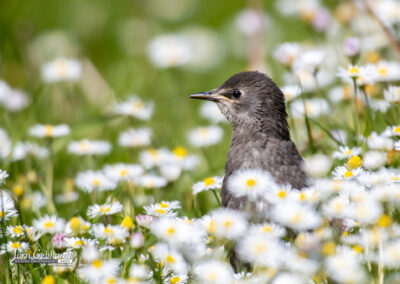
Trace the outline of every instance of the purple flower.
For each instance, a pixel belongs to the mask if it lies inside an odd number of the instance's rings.
[[[58,248],[60,249],[65,247],[66,245],[64,240],[66,236],[64,233],[56,233],[53,238],[53,246],[54,248]]]
[[[360,51],[360,43],[359,39],[354,37],[350,37],[345,40],[344,49],[344,54],[349,57],[352,57],[357,55]]]
[[[322,8],[318,10],[313,19],[312,26],[318,31],[323,31],[327,30],[330,24],[331,20],[331,16],[330,11],[324,8]]]

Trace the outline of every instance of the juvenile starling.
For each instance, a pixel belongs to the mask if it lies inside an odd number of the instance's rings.
[[[233,126],[233,132],[227,158],[224,181],[221,193],[223,206],[240,210],[244,208],[247,202],[246,198],[235,198],[227,189],[227,179],[236,171],[242,169],[253,169],[258,168],[269,172],[278,184],[288,184],[297,189],[301,189],[307,185],[307,176],[302,167],[303,161],[290,137],[284,96],[282,92],[272,80],[264,74],[256,71],[251,71],[235,74],[219,87],[207,92],[192,94],[189,98],[208,100],[216,102],[220,110]]]

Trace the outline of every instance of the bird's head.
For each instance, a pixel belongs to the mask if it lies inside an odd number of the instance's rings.
[[[219,87],[210,91],[192,94],[189,98],[208,100],[217,103],[220,110],[224,115],[232,124],[234,128],[254,128],[272,135],[276,135],[284,139],[289,138],[289,132],[286,119],[287,117],[284,95],[274,82],[267,76],[260,72],[252,71],[235,74]]]

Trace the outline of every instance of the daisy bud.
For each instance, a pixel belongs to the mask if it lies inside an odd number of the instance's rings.
[[[133,233],[131,236],[130,245],[134,248],[138,248],[142,246],[144,242],[144,239],[142,233],[138,232],[137,233]]]
[[[349,37],[351,38],[347,38],[344,45],[344,54],[349,57],[353,57],[359,54],[360,50],[360,43],[359,39],[354,37]]]
[[[362,165],[362,161],[360,157],[358,156],[354,156],[352,157],[348,160],[347,165],[350,169],[354,169],[358,168]]]

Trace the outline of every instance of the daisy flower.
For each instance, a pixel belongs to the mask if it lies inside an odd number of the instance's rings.
[[[356,156],[361,154],[361,149],[360,147],[356,147],[350,148],[347,146],[341,146],[340,145],[339,150],[334,151],[332,155],[333,158],[342,159],[347,159],[353,157],[351,156]]]
[[[387,127],[385,131],[382,134],[382,135],[390,137],[393,136],[400,136],[400,125],[395,125],[397,126],[391,126]]]
[[[161,166],[161,165],[171,161],[171,154],[169,150],[162,148],[160,149],[148,149],[140,153],[139,158],[140,161],[143,166],[148,169],[157,166]]]
[[[139,165],[131,164],[124,164],[120,163],[118,164],[110,165],[106,165],[104,168],[104,172],[106,176],[107,176],[112,180],[116,182],[121,181],[126,181],[131,180],[139,176],[144,172],[143,168]]]
[[[284,95],[287,102],[289,102],[293,100],[298,97],[301,93],[301,88],[297,85],[287,85],[283,87],[281,89]]]
[[[213,177],[208,177],[203,180],[203,181],[195,183],[192,188],[194,196],[201,192],[210,190],[215,189],[220,189],[222,186],[222,184],[224,177],[215,176]]]
[[[226,118],[224,116],[219,109],[217,105],[213,102],[204,102],[201,106],[200,111],[200,115],[203,117],[207,119],[211,122],[217,124],[215,123],[223,122],[227,122]]]
[[[77,178],[76,176],[75,182],[76,186],[90,193],[94,190],[103,191],[107,191],[114,190],[117,186],[117,182],[107,177],[103,172],[97,171],[92,171],[91,170],[87,171],[78,173]]]
[[[51,234],[64,231],[65,225],[65,220],[54,215],[50,216],[51,215],[45,215],[45,216],[38,219],[33,220],[33,225],[36,229],[44,234],[49,233]]]
[[[391,103],[399,103],[400,101],[400,87],[396,86],[389,86],[388,88],[384,90],[384,96],[385,100]]]
[[[266,238],[264,234],[260,233],[254,234],[249,234],[244,237],[238,244],[238,253],[241,259],[245,261],[253,264],[258,266],[271,267],[276,269],[282,264],[284,252],[284,249],[277,239],[273,238]]]
[[[400,151],[400,141],[397,141],[394,145],[394,147],[396,151]]]
[[[28,250],[29,246],[30,245],[26,242],[12,241],[10,241],[6,244],[1,245],[0,254],[5,254],[3,253],[9,252],[13,254],[13,255],[17,252],[25,252]]]
[[[92,219],[98,216],[111,215],[115,214],[122,211],[123,207],[121,203],[118,201],[116,201],[110,204],[108,203],[101,205],[96,204],[92,206],[89,206],[88,211],[87,209],[87,214],[90,219]]]
[[[312,207],[303,205],[293,201],[284,201],[276,205],[272,212],[272,216],[275,221],[283,225],[291,228],[298,231],[313,229],[317,227],[321,224],[322,220],[316,211]]]
[[[187,265],[182,255],[176,250],[172,248],[169,248],[166,244],[162,243],[157,243],[151,251],[155,259],[159,260],[164,265],[168,268],[179,274],[182,273],[186,273],[187,271]]]
[[[130,278],[136,279],[140,279],[144,280],[148,277],[149,273],[149,269],[146,265],[140,264],[132,264],[129,269],[129,274]]]
[[[159,168],[161,176],[163,177],[169,182],[177,180],[180,176],[182,172],[182,168],[177,164],[171,163],[168,163],[161,165]]]
[[[6,172],[8,171],[2,170],[0,169],[0,185],[2,185],[9,176],[10,175]]]
[[[231,283],[233,280],[233,272],[231,266],[227,263],[216,260],[210,260],[197,264],[194,268],[194,273],[200,284],[201,283],[208,284]]]
[[[5,220],[9,220],[11,217],[18,216],[18,213],[14,206],[14,201],[8,193],[3,190],[0,189],[0,221]]]
[[[177,66],[181,66],[189,63],[192,58],[193,51],[187,38],[182,35],[176,34],[166,34],[164,35],[160,35],[151,40],[148,46],[148,55],[151,61],[156,67],[161,68],[167,68]]]
[[[22,142],[20,141],[16,143],[12,152],[12,156],[11,157],[13,161],[17,161],[25,159],[27,157],[37,158],[42,159],[48,156],[49,153],[47,149],[38,145],[38,144],[30,142]]]
[[[339,71],[337,75],[338,76],[344,79],[355,78],[359,77],[360,73],[360,67],[356,65],[348,65],[348,66],[346,69],[341,67],[340,66]]]
[[[115,232],[119,231],[123,229],[120,225],[107,225],[107,226],[102,223],[97,223],[99,224],[93,224],[93,225],[91,229],[91,234],[97,239],[107,239],[111,237],[115,234]]]
[[[385,267],[392,268],[399,268],[400,260],[400,241],[392,241],[394,242],[386,243],[384,248],[382,257],[382,261],[385,266]]]
[[[393,146],[393,141],[392,139],[381,134],[382,135],[378,135],[376,132],[372,132],[367,138],[367,144],[370,150],[379,150],[388,151],[392,150]]]
[[[273,55],[274,55],[275,59],[281,63],[281,64],[289,66],[296,60],[301,53],[301,49],[299,45],[296,43],[283,43],[276,48]]]
[[[199,127],[192,130],[188,133],[188,140],[190,144],[196,147],[205,147],[209,146],[214,145],[221,141],[223,134],[223,129],[218,126],[210,126],[206,127]]]
[[[82,238],[73,237],[71,238],[66,238],[64,239],[66,247],[74,249],[80,249],[86,246],[91,245],[95,245],[95,240],[88,239]]]
[[[155,204],[147,205],[143,207],[147,215],[158,217],[173,217],[177,216],[177,213],[172,209],[167,207],[163,207],[161,204],[157,203]]]
[[[69,235],[74,234],[78,234],[83,233],[89,230],[91,225],[92,224],[88,222],[83,219],[83,218],[79,216],[77,217],[72,217],[66,225],[65,232]]]
[[[244,216],[240,212],[226,208],[222,208],[212,212],[211,217],[204,220],[204,224],[207,230],[207,232],[217,237],[229,239],[236,239],[243,235],[246,231],[247,227],[247,222]]]
[[[264,224],[259,224],[251,225],[249,229],[249,235],[257,234],[259,233],[264,234],[264,237],[280,238],[284,236],[286,232],[286,230],[282,227],[276,224],[270,223],[262,223]]]
[[[28,131],[30,135],[35,137],[42,138],[54,138],[64,136],[70,134],[70,130],[69,126],[65,124],[55,125],[49,125],[37,124],[29,129]]]
[[[130,116],[143,120],[148,120],[151,118],[153,111],[154,106],[152,102],[143,102],[138,96],[134,95],[128,98],[127,101],[120,103],[115,103],[112,107],[114,113],[122,115]]]
[[[188,155],[186,149],[181,146],[180,146],[173,148],[171,157],[172,163],[176,163],[185,170],[193,170],[199,163],[199,157],[195,155]]]
[[[152,130],[149,128],[140,128],[136,129],[132,128],[130,128],[125,131],[121,133],[120,134],[118,138],[118,143],[120,146],[132,148],[138,147],[149,146],[151,143]]]
[[[54,60],[47,63],[42,66],[41,74],[44,81],[50,83],[54,82],[67,81],[75,81],[79,79],[81,75],[82,71],[82,67],[80,62],[76,59],[62,58],[58,58]]]
[[[23,225],[9,226],[7,228],[7,234],[14,238],[22,238],[22,239],[26,237],[30,240],[33,241],[35,241],[39,239],[41,235],[39,232],[37,232],[36,228],[28,226],[24,224]]]
[[[157,175],[151,174],[147,174],[142,176],[137,179],[137,184],[145,188],[160,188],[166,186],[167,182],[167,179],[163,177]]]
[[[109,153],[110,152],[112,147],[110,143],[106,141],[98,140],[94,140],[82,139],[84,140],[70,142],[67,149],[69,153],[70,153],[78,155],[105,155]]]
[[[355,178],[359,175],[363,173],[363,169],[359,167],[354,169],[348,169],[348,168],[344,166],[340,166],[336,168],[335,168],[333,172],[332,171],[333,176],[337,179],[344,180],[350,180]]]
[[[365,153],[363,157],[363,167],[369,170],[377,170],[382,167],[386,164],[387,157],[387,153],[378,151],[369,151]]]
[[[227,182],[227,189],[236,197],[246,197],[254,201],[265,194],[270,187],[276,185],[269,173],[263,171],[259,169],[247,169],[245,170],[241,170],[234,173],[230,176]]]
[[[6,131],[1,128],[0,129],[0,159],[6,159],[11,154],[12,150],[12,144],[10,139]]]
[[[343,218],[347,217],[348,210],[349,206],[350,205],[348,196],[341,195],[331,199],[323,205],[322,210],[323,213],[326,217],[331,218]]]
[[[305,158],[305,171],[312,177],[316,178],[325,176],[328,172],[330,172],[332,166],[332,162],[331,158],[326,155],[322,154],[315,154],[315,155]]]
[[[144,215],[140,214],[136,216],[136,220],[139,225],[140,226],[144,227],[148,229],[150,228],[151,224],[154,220],[155,218],[153,216],[149,215]],[[153,212],[153,209],[151,209],[150,212]],[[145,207],[144,209],[146,210]]]
[[[107,277],[117,276],[120,268],[119,265],[120,264],[119,260],[115,259],[102,260],[98,258],[89,263],[82,265],[78,270],[78,274],[86,281],[93,283],[100,283]]]

